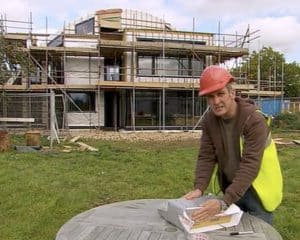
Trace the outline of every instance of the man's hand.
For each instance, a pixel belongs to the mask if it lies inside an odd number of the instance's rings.
[[[202,191],[198,189],[194,189],[196,190],[191,191],[183,196],[183,198],[188,199],[186,200],[191,200],[195,198],[197,198],[201,196],[202,196]]]
[[[205,220],[208,219],[221,212],[221,208],[220,201],[216,199],[212,199],[205,202],[205,203],[201,205],[201,209],[200,209],[196,211],[192,214],[192,220],[197,221]]]

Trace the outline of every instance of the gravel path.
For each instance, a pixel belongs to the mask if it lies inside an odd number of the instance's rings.
[[[89,138],[105,140],[118,141],[174,141],[178,141],[178,140],[182,141],[190,139],[199,139],[202,131],[121,131],[117,132],[109,131],[98,131],[92,130],[94,131],[73,131],[70,133],[71,137],[79,137],[85,139]]]

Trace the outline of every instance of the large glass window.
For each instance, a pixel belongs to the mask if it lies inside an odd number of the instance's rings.
[[[143,76],[153,76],[188,77],[198,77],[202,71],[204,66],[202,58],[201,60],[185,57],[172,57],[168,56],[164,57],[158,56],[138,56],[138,75]]]
[[[167,91],[166,94],[166,104],[165,111],[166,121],[166,125],[173,126],[182,126],[186,125],[186,120],[188,108],[188,104],[187,93],[186,91]]]
[[[184,76],[189,76],[191,71],[190,70],[189,63],[189,59],[187,58],[185,59],[183,58],[179,60],[179,75]]]
[[[179,61],[175,58],[163,58],[159,57],[161,58],[156,58],[155,73],[156,75],[161,76],[178,76],[179,74]]]
[[[165,114],[166,118],[165,122],[166,126],[194,126],[205,109],[205,107],[203,103],[202,98],[197,97],[197,91],[194,92],[194,97],[192,91],[166,91],[166,97],[165,104],[166,102],[165,110]]]
[[[153,61],[151,56],[139,56],[138,59],[138,74],[141,75],[151,76],[152,74],[152,65]]]
[[[94,18],[90,18],[92,19],[89,19],[85,21],[79,23],[75,25],[75,34],[86,35],[90,34],[94,34],[94,22],[95,22]]]
[[[126,126],[132,126],[132,111],[131,107],[133,107],[132,100],[135,99],[135,127],[149,127],[162,126],[164,122],[166,127],[172,129],[183,129],[183,127],[188,127],[190,128],[196,126],[201,116],[208,106],[204,98],[198,98],[198,90],[194,89],[194,94],[192,91],[174,90],[166,90],[164,95],[162,90],[155,90],[151,91],[147,90],[136,90],[134,99],[132,94],[134,94],[132,90],[127,90],[126,119]],[[163,96],[165,96],[165,101],[163,101]]]
[[[135,115],[136,126],[153,126],[157,125],[159,117],[159,95],[158,97],[159,92],[157,91],[144,91],[140,90],[142,91],[136,91],[136,95],[135,100],[136,100],[135,104],[136,110],[135,108],[136,117]]]
[[[192,59],[191,64],[192,62],[191,66],[192,65],[191,67],[192,71],[192,76],[195,77],[199,77],[203,70],[204,66],[204,65],[203,61],[200,61],[196,59]]]
[[[88,92],[82,93],[74,92],[68,94],[69,96],[72,100],[69,99],[69,108],[68,108],[70,112],[81,112],[79,111],[88,112],[95,111],[95,93],[93,92]],[[79,106],[80,110],[78,109]],[[75,105],[76,103],[77,107]]]

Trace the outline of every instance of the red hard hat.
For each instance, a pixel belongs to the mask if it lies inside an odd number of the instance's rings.
[[[202,96],[224,88],[228,83],[234,80],[234,77],[225,69],[221,67],[214,65],[205,68],[200,77],[200,84],[199,95]]]

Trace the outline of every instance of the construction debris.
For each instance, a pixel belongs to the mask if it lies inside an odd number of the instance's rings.
[[[39,152],[37,151],[41,150],[41,146],[14,146],[15,150],[18,152],[26,152],[24,153],[31,152]]]
[[[77,143],[82,149],[82,150],[97,151],[99,150],[86,144],[82,142],[77,142]]]
[[[69,141],[73,143],[77,141],[80,137],[81,136],[77,136],[75,137],[74,137]]]
[[[282,138],[275,138],[273,139],[275,143],[275,144],[280,145],[292,145],[295,144],[291,141],[286,141]]]
[[[9,135],[7,131],[2,131],[1,129],[0,134],[0,152],[3,152],[9,150],[10,146],[10,139]]]
[[[30,130],[32,131],[28,131],[25,133],[26,145],[27,146],[37,146],[37,147],[41,146],[41,132],[37,130]]]
[[[293,140],[292,142],[298,145],[300,145],[300,140]]]

